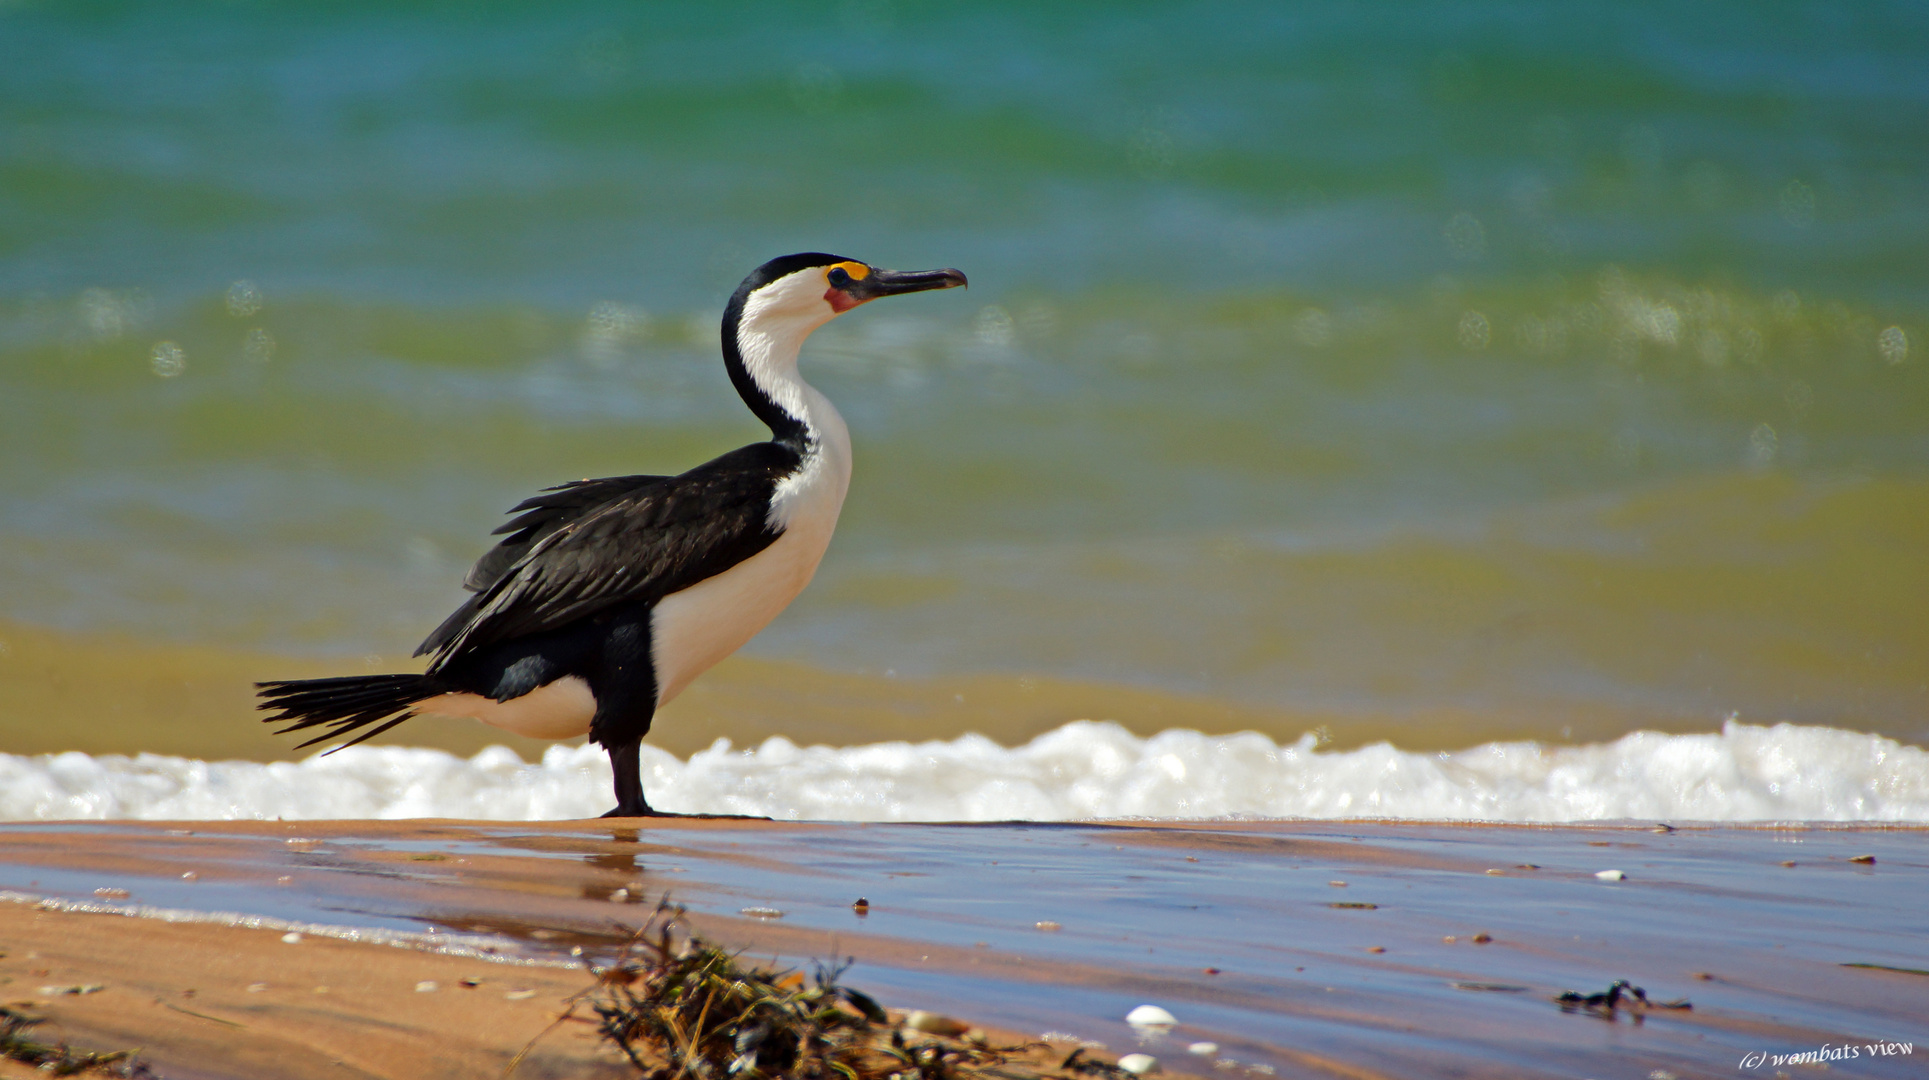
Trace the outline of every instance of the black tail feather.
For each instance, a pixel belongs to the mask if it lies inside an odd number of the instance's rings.
[[[447,687],[431,676],[415,674],[387,674],[257,683],[260,710],[279,710],[262,721],[266,723],[289,723],[275,734],[285,734],[324,725],[328,730],[298,745],[299,749],[368,728],[327,752],[332,753],[378,735],[415,715],[410,705],[448,691]]]

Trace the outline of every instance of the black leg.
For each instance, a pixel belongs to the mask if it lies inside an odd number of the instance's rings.
[[[602,817],[641,817],[672,816],[652,808],[646,800],[641,782],[639,753],[641,738],[608,748],[614,776],[614,787],[618,805]]]
[[[668,816],[650,807],[645,797],[640,776],[639,748],[650,729],[657,698],[657,687],[651,660],[650,607],[637,604],[598,618],[604,629],[599,661],[587,676],[598,706],[589,731],[590,739],[606,748],[611,762],[617,806],[603,817],[645,817]]]

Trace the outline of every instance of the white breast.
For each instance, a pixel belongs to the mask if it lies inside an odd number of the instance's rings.
[[[745,644],[791,602],[810,581],[829,544],[849,483],[851,464],[848,431],[833,407],[812,388],[802,385],[817,442],[797,472],[780,483],[770,512],[770,522],[784,531],[769,547],[721,574],[665,597],[654,609],[652,620],[653,657],[659,688],[658,707],[670,702],[697,676]]]

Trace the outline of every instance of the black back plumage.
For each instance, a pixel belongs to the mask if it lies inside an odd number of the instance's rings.
[[[493,531],[491,535],[510,534],[476,561],[463,582],[463,587],[470,592],[484,592],[497,581],[538,543],[599,505],[640,493],[643,489],[673,478],[659,475],[633,475],[598,479],[585,479],[551,487],[513,507],[508,513],[519,515]]]
[[[553,630],[624,603],[650,603],[720,573],[764,549],[781,534],[768,517],[778,483],[801,465],[802,455],[788,443],[768,442],[742,447],[675,477],[622,477],[567,485],[517,506],[522,515],[504,527],[511,535],[479,560],[468,579],[477,592],[421,643],[415,655],[435,654],[428,672],[435,674],[462,653],[514,638]]]

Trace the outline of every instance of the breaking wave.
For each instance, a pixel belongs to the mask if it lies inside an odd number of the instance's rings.
[[[743,751],[722,740],[687,760],[644,748],[645,790],[660,809],[851,821],[955,821],[1143,818],[1279,817],[1531,821],[1642,819],[1686,821],[1929,821],[1929,751],[1877,735],[1815,726],[1726,724],[1720,733],[1673,735],[1639,731],[1609,743],[1575,746],[1496,742],[1452,753],[1413,753],[1382,743],[1345,751],[1320,751],[1311,735],[1283,746],[1256,732],[1218,737],[1174,729],[1143,739],[1112,723],[1079,721],[1011,749],[974,734],[943,742],[800,747],[780,737]],[[498,746],[466,759],[430,748],[360,747],[299,762],[212,762],[155,755],[0,755],[0,819],[564,819],[596,816],[612,803],[607,761],[597,747],[555,746],[533,764]]]

